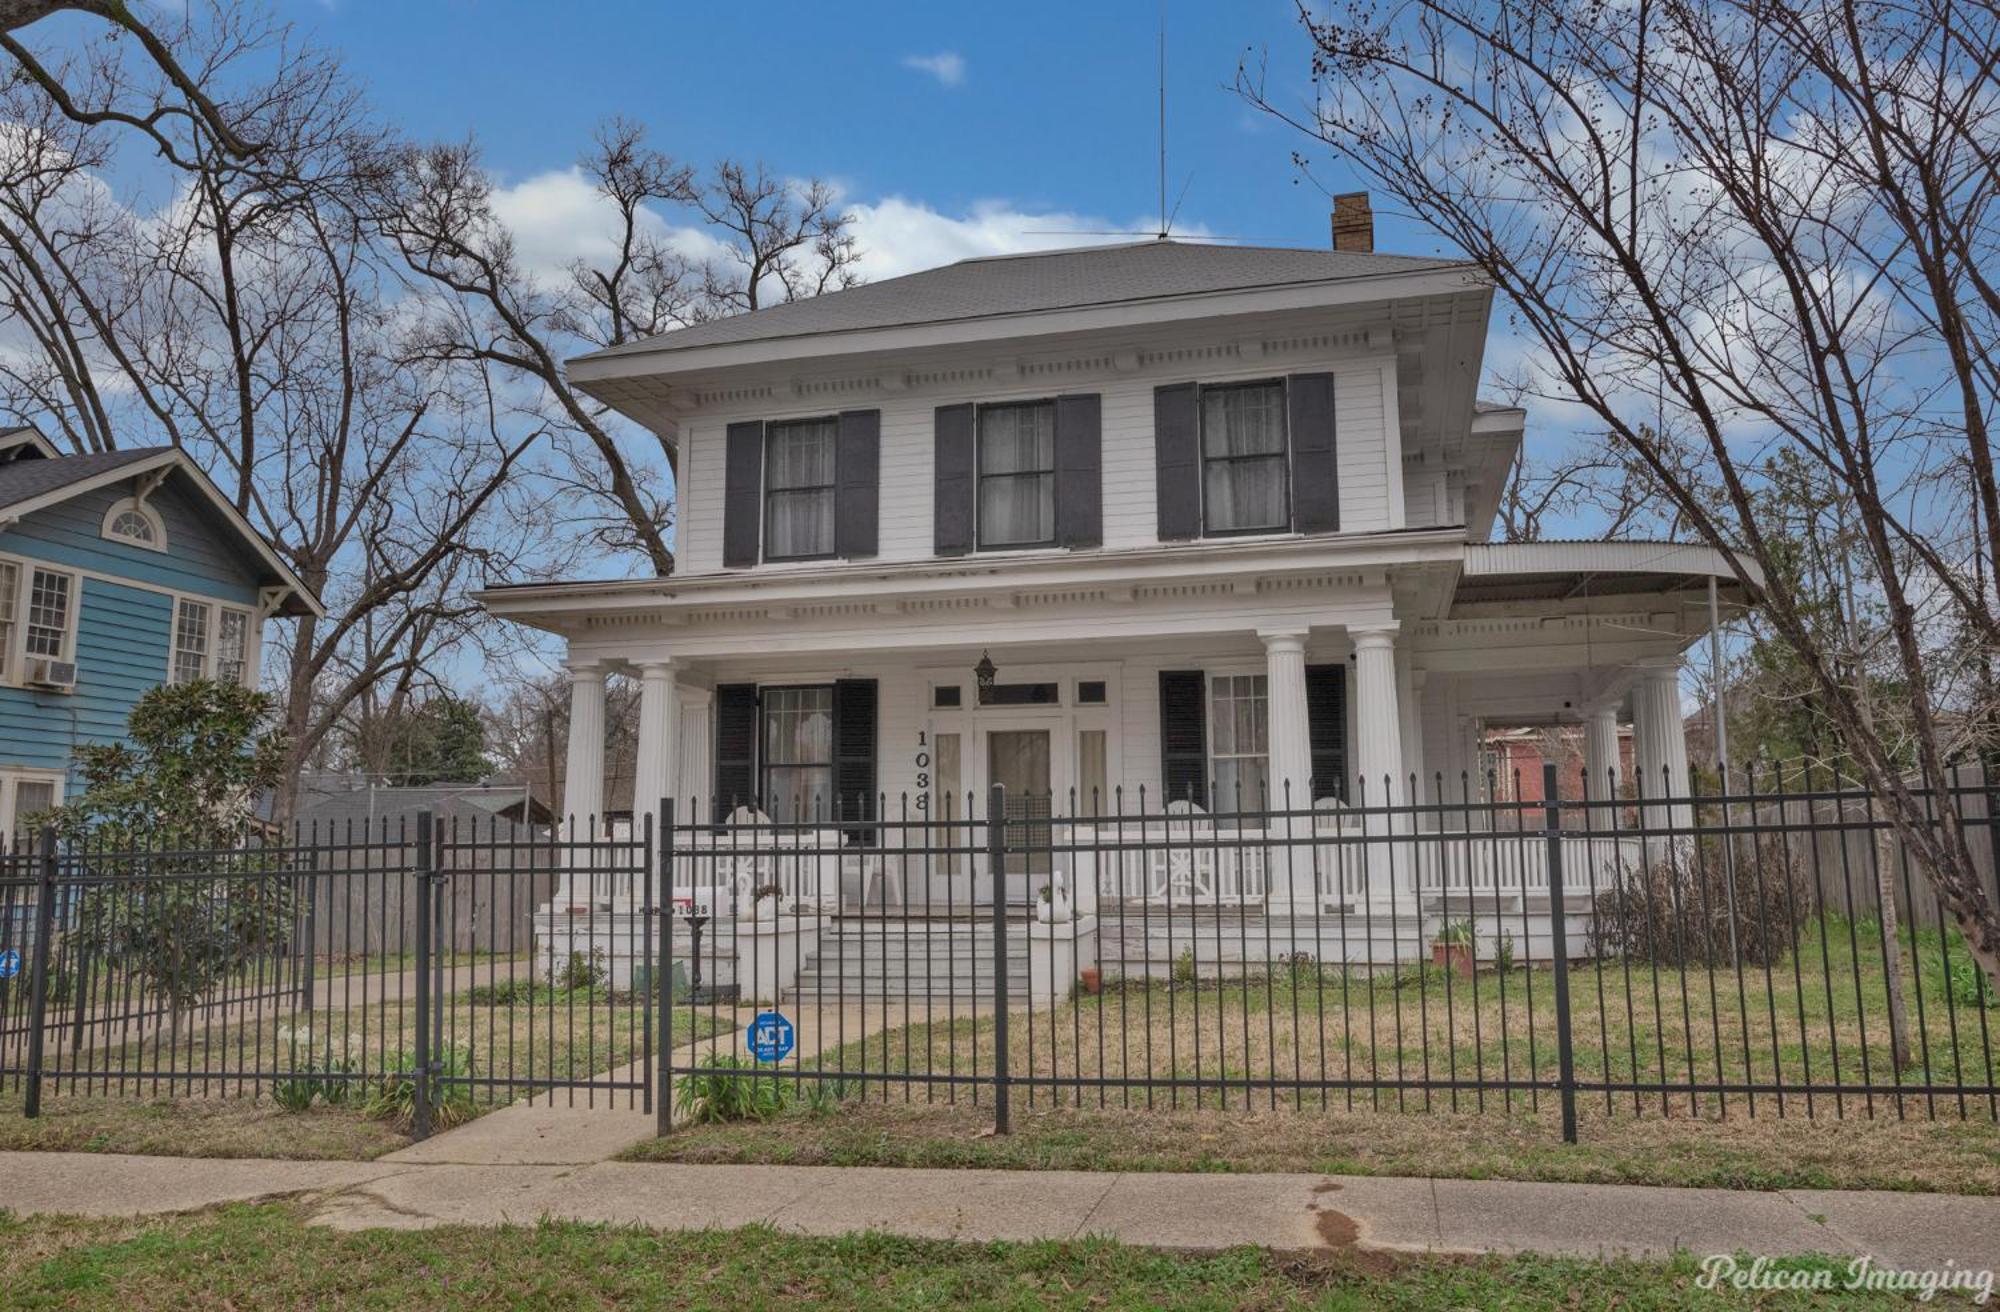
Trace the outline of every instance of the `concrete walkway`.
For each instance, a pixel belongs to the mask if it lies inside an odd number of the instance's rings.
[[[393,1164],[574,1165],[602,1162],[655,1135],[655,1116],[643,1110],[639,1098],[620,1092],[559,1090],[512,1104],[379,1159]],[[788,1063],[806,1061],[824,1049],[854,1042],[905,1023],[904,1007],[867,1006],[798,1008],[795,1021],[795,1051]],[[731,1026],[692,1045],[676,1045],[676,1065],[686,1065],[717,1049],[741,1055],[742,1032],[756,1011],[753,1007],[720,1012]],[[641,1080],[644,1074],[637,1063],[608,1073],[606,1082]]]
[[[2000,1255],[2000,1198],[1840,1191],[1737,1192],[1717,1190],[1302,1175],[1124,1174],[611,1163],[584,1165],[480,1165],[203,1160],[61,1153],[0,1153],[0,1196],[15,1212],[124,1216],[163,1214],[237,1201],[303,1198],[317,1223],[347,1229],[532,1223],[546,1218],[681,1230],[762,1224],[809,1235],[872,1231],[971,1241],[1109,1236],[1138,1245],[1190,1250],[1249,1243],[1282,1249],[1367,1248],[1448,1253],[1513,1252],[1664,1257],[1678,1250],[1784,1255],[1810,1251],[1861,1256],[1903,1268],[1990,1266]]]

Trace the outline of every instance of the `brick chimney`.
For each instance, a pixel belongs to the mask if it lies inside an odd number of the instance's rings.
[[[1365,253],[1372,253],[1374,249],[1374,234],[1372,213],[1367,191],[1335,195],[1331,221],[1332,246],[1336,251]]]

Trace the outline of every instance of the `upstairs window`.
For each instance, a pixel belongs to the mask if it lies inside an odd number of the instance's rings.
[[[825,558],[835,555],[836,461],[839,421],[831,418],[769,425],[765,456],[765,560],[791,560]]]
[[[178,684],[191,682],[205,678],[208,663],[210,608],[206,603],[183,599],[177,604],[172,661],[171,682]]]
[[[156,551],[166,551],[165,525],[156,511],[134,498],[114,503],[107,512],[102,525],[102,536],[109,540],[119,541]]]
[[[1049,402],[981,406],[978,412],[978,544],[981,550],[1055,545],[1055,406]]]
[[[14,673],[12,654],[14,650],[19,610],[18,594],[20,583],[20,567],[11,561],[0,561],[0,681],[10,681]]]
[[[249,611],[185,597],[177,600],[169,672],[170,683],[181,684],[203,679],[246,685],[250,677],[251,615]]]
[[[71,574],[35,567],[30,584],[24,650],[28,657],[46,657],[59,660],[68,659],[74,607],[75,579]]]
[[[1285,391],[1282,382],[1270,382],[1202,388],[1200,412],[1204,530],[1208,534],[1284,531],[1290,527]]]

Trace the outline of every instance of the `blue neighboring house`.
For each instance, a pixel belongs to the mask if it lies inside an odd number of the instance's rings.
[[[15,834],[20,818],[64,801],[78,746],[121,740],[130,710],[144,692],[163,683],[215,677],[257,685],[265,621],[276,615],[324,614],[319,601],[189,458],[173,447],[64,456],[32,427],[0,430],[0,836]]]

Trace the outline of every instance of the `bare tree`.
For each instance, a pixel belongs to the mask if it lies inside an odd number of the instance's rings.
[[[239,129],[262,144],[245,158],[192,106],[157,121],[176,143],[163,172],[172,198],[152,211],[127,208],[95,172],[108,126],[68,123],[36,83],[17,81],[0,92],[0,115],[29,128],[0,137],[0,331],[24,333],[43,363],[0,371],[9,402],[86,450],[166,441],[189,452],[329,608],[325,620],[309,616],[277,635],[264,666],[276,680],[289,749],[279,802],[288,808],[301,770],[358,702],[467,647],[481,616],[466,594],[485,575],[530,573],[561,564],[543,491],[521,475],[544,430],[522,422],[485,369],[431,358],[410,340],[404,306],[413,293],[402,260],[371,226],[371,201],[392,155],[333,61],[272,30],[253,41],[230,23],[190,29],[175,51],[211,85],[231,87]],[[164,82],[153,93],[166,102],[178,89]]]
[[[413,269],[436,288],[426,329],[431,351],[441,361],[475,361],[502,369],[529,390],[523,406],[548,428],[570,461],[571,489],[605,509],[594,530],[604,546],[640,552],[659,576],[674,568],[667,538],[671,506],[664,486],[675,452],[663,438],[658,462],[638,458],[628,428],[612,411],[571,386],[563,362],[578,352],[628,343],[678,326],[846,286],[854,281],[858,254],[848,220],[827,184],[774,179],[765,168],[724,161],[707,178],[646,145],[643,128],[614,119],[603,126],[579,166],[610,210],[615,226],[610,262],[576,261],[558,278],[523,267],[509,229],[495,215],[492,184],[472,144],[438,145],[404,154],[381,219]],[[697,245],[721,252],[698,259],[686,248]]]
[[[1797,656],[1805,678],[1990,979],[2000,988],[2000,922],[1976,874],[1946,762],[1966,721],[1946,699],[1927,633],[1946,626],[1974,651],[2000,641],[1989,585],[2000,562],[2000,509],[1988,432],[2000,387],[1996,127],[2000,122],[2000,23],[1990,2],[1855,0],[1595,3],[1591,0],[1396,0],[1339,5],[1325,22],[1302,8],[1317,98],[1305,107],[1274,104],[1251,69],[1238,79],[1244,94],[1332,147],[1366,178],[1467,253],[1504,297],[1535,350],[1539,390],[1579,405],[1649,471],[1694,535],[1721,550],[1746,584],[1753,564],[1766,567],[1765,619]],[[1886,652],[1900,674],[1919,789],[1815,625],[1759,506],[1760,459],[1778,448],[1794,450],[1829,480],[1854,531],[1855,587],[1882,607]]]
[[[212,70],[185,58],[175,45],[173,31],[159,33],[125,0],[0,0],[0,47],[13,57],[21,74],[39,88],[62,115],[80,126],[121,125],[145,133],[165,156],[175,160],[187,137],[175,128],[196,127],[224,149],[243,159],[257,154],[261,144],[240,134],[233,110],[212,100],[206,83]],[[139,47],[141,60],[155,76],[156,90],[147,86],[148,79],[140,74],[137,87],[99,80],[90,92],[72,85],[61,63],[52,64],[22,41],[21,30],[62,11],[90,15],[104,21]],[[210,22],[228,22],[232,11],[211,6]],[[185,33],[188,19],[175,27]]]

